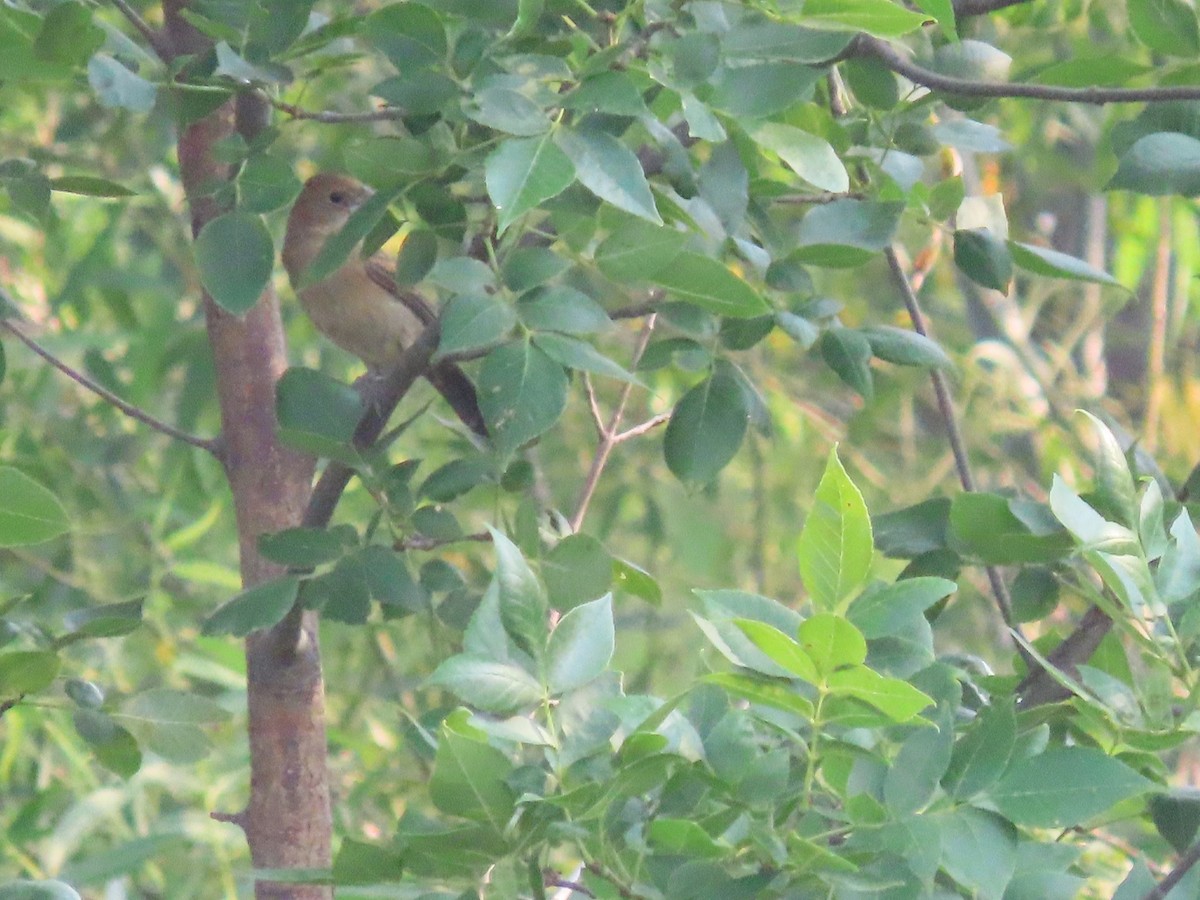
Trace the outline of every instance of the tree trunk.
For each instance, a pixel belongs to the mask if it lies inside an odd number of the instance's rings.
[[[315,614],[304,614],[299,643],[279,641],[276,632],[253,633],[246,641],[251,790],[245,811],[227,818],[243,827],[257,869],[325,869],[331,865],[331,816],[328,783],[323,687]],[[257,536],[299,524],[310,493],[314,460],[280,445],[274,410],[274,385],[287,366],[277,295],[269,288],[244,318],[232,316],[205,297],[207,328],[214,359],[222,424],[222,456],[234,499],[243,583],[248,588],[282,574],[282,570],[257,554]],[[265,125],[270,111],[260,96],[246,94],[187,128],[178,140],[180,172],[189,198],[193,236],[222,211],[212,198],[209,186],[229,178],[228,168],[213,157],[214,144],[237,129],[249,142]],[[179,16],[185,0],[165,0],[167,37],[174,54],[206,51],[206,41]],[[332,896],[328,886],[295,885],[258,881],[256,897],[313,900]]]

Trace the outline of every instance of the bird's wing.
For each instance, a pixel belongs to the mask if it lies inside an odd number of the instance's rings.
[[[377,259],[373,258],[365,261],[366,272],[371,281],[389,293],[412,312],[424,325],[428,326],[437,320],[437,314],[433,307],[421,296],[415,292],[402,290],[396,284],[393,273],[386,265]]]

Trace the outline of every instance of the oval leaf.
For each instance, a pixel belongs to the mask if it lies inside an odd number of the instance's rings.
[[[236,315],[242,315],[253,307],[270,279],[274,264],[274,248],[269,232],[259,216],[248,212],[232,212],[215,218],[205,225],[196,240],[194,250],[201,282],[216,303],[224,309]]]

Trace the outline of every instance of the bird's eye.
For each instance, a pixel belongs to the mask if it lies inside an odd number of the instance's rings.
[[[343,192],[334,190],[336,191],[331,192],[329,196],[330,201],[336,205],[342,205],[346,200],[346,196]]]

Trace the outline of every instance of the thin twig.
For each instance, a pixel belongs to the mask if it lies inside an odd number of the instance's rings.
[[[849,191],[845,192],[825,192],[810,194],[785,195],[775,198],[773,202],[790,205],[823,205],[846,199],[867,199],[867,193],[859,191]]]
[[[640,895],[634,893],[620,882],[610,873],[598,863],[594,862],[589,862],[584,865],[587,871],[609,883],[623,900],[638,900]]]
[[[976,492],[976,485],[970,466],[965,444],[957,419],[947,380],[940,370],[932,369],[930,373],[939,410],[941,414],[961,485],[966,492]],[[893,246],[888,246],[884,254],[897,286],[903,298],[915,332],[925,337],[929,337],[926,321],[917,298]],[[1015,627],[1011,617],[1011,600],[1006,586],[998,570],[989,564],[985,569],[998,608],[1005,624],[1011,628]]]
[[[583,375],[583,383],[588,403],[589,409],[598,438],[603,439],[605,432],[604,428],[603,415],[600,409],[592,381],[589,374],[585,372]]]
[[[113,6],[120,11],[149,44],[161,61],[170,62],[174,55],[168,39],[165,33],[152,27],[124,0],[112,0]]]
[[[1022,98],[1100,105],[1112,103],[1153,102],[1200,99],[1200,86],[1179,86],[1144,88],[1065,87],[1061,86],[969,80],[943,75],[911,62],[895,49],[890,43],[861,33],[856,38],[849,55],[875,57],[887,68],[918,85],[934,90],[965,97]]]
[[[572,533],[578,533],[602,473],[612,450],[618,442],[619,429],[633,386],[633,382],[626,382],[623,386],[616,405],[606,427],[600,425],[600,438],[574,512],[569,521]],[[635,347],[630,368],[635,368],[648,344],[656,322],[657,314],[651,314],[644,324]]]
[[[327,124],[335,124],[403,120],[408,114],[407,110],[397,107],[387,107],[379,110],[356,113],[347,113],[332,111],[312,111],[277,100],[271,100],[272,106],[296,120],[304,120]]]
[[[1200,860],[1200,840],[1190,847],[1184,855],[1180,857],[1176,865],[1157,886],[1145,894],[1143,900],[1163,900],[1167,895]]]
[[[668,422],[671,417],[669,413],[659,414],[640,424],[632,427],[618,434],[613,437],[613,443],[618,444],[630,439],[640,436]]]
[[[30,337],[8,319],[0,319],[0,325],[38,355],[78,384],[101,398],[128,416],[168,436],[208,452],[220,459],[220,441],[202,438],[183,431],[134,406],[61,360]]]

